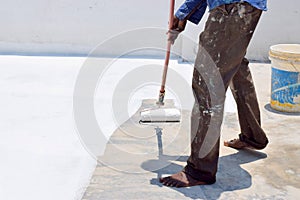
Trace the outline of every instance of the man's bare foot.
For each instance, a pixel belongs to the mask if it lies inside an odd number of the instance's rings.
[[[160,178],[160,180],[159,180],[163,185],[171,187],[178,187],[176,188],[183,187],[187,187],[199,185],[203,185],[208,184],[208,183],[201,181],[197,180],[193,178],[189,175],[182,171],[180,172],[164,178]]]
[[[224,141],[224,146],[230,147],[236,149],[242,149],[246,148],[255,149],[255,148],[248,144],[244,142],[239,139],[235,139],[228,141]]]

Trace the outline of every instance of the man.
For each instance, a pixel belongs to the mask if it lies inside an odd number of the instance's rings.
[[[208,88],[211,87],[210,83],[205,82],[203,75],[196,69],[200,66],[206,66],[203,55],[206,51],[213,61],[224,85],[225,91],[229,85],[237,104],[241,132],[238,139],[224,142],[224,145],[230,147],[237,149],[249,148],[256,149],[263,149],[269,143],[265,133],[261,127],[260,114],[256,94],[248,64],[248,60],[244,57],[249,43],[261,15],[262,11],[266,10],[266,0],[186,0],[183,5],[179,8],[174,17],[172,30],[169,31],[169,40],[174,41],[179,33],[184,30],[187,20],[198,25],[208,5],[210,12],[204,31],[200,35],[199,48],[195,64],[192,86],[198,106],[194,106],[192,114],[191,123],[192,128],[197,126],[197,130],[192,138],[191,147],[191,154],[184,169],[176,174],[160,179],[161,183],[167,186],[176,187],[187,187],[196,185],[211,184],[215,183],[216,177],[219,153],[220,127],[222,118],[219,118],[217,123],[212,123],[213,113],[211,93]],[[208,142],[204,139],[209,137],[208,130],[214,125],[214,134],[217,134],[216,142]],[[219,97],[221,108],[224,104],[225,94],[223,91],[224,95]],[[202,154],[203,147],[209,145],[209,152]]]

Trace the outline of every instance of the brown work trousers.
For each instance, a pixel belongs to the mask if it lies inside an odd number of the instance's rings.
[[[220,130],[223,117],[223,111],[226,91],[229,85],[237,104],[240,127],[241,131],[239,139],[258,149],[262,149],[267,146],[268,140],[265,133],[261,127],[260,112],[254,86],[248,65],[249,63],[245,56],[248,45],[261,15],[262,11],[245,2],[223,5],[211,10],[203,32],[200,35],[199,49],[197,55],[193,77],[192,86],[195,98],[195,103],[192,114],[191,121],[191,153],[184,171],[196,179],[210,183],[215,183],[218,163],[220,136]],[[210,58],[213,64],[211,64]]]

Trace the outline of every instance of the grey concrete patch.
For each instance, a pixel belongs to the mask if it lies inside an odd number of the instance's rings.
[[[243,150],[239,151],[221,146],[217,182],[212,185],[178,189],[162,186],[158,181],[159,177],[178,172],[185,164],[189,150],[189,111],[183,111],[183,121],[179,124],[167,124],[145,127],[137,123],[139,114],[138,113],[120,127],[112,136],[107,146],[105,154],[101,157],[90,184],[85,193],[84,200],[106,199],[212,199],[297,199],[300,194],[300,158],[299,115],[295,115],[273,112],[265,107],[269,102],[270,94],[270,64],[252,64],[252,70],[255,81],[262,114],[263,126],[268,135],[270,142],[267,148],[262,151]],[[236,137],[239,132],[239,127],[236,113],[226,113],[224,120],[222,132],[222,141]],[[146,101],[142,107],[152,105],[153,101]],[[159,136],[161,132],[161,140]]]

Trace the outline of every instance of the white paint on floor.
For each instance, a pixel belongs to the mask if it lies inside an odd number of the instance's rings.
[[[0,172],[0,199],[14,200],[17,199],[40,199],[53,200],[80,199],[96,165],[96,161],[88,154],[82,146],[75,130],[74,123],[72,117],[72,93],[75,77],[83,59],[71,58],[24,57],[10,56],[1,56],[0,59],[0,134],[1,138],[0,143],[0,155],[1,159]]]

